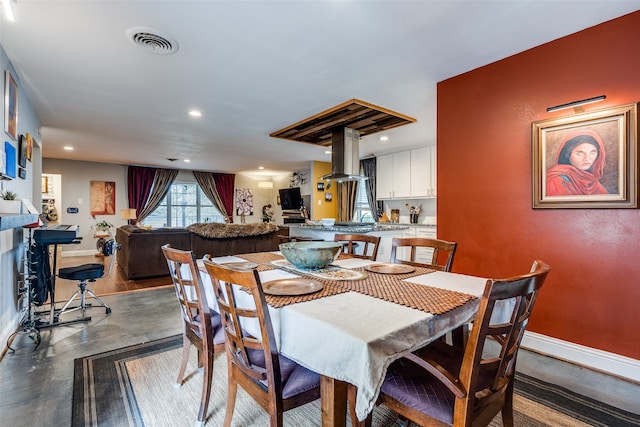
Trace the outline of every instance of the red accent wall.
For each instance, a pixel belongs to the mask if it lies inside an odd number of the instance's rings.
[[[546,112],[547,107],[604,94],[607,100],[583,107],[588,111],[640,101],[640,10],[439,83],[437,105],[438,236],[459,243],[453,271],[492,277],[504,277],[528,271],[534,259],[539,258],[551,265],[551,271],[538,299],[528,330],[582,345],[640,360],[640,209],[532,209],[532,165],[531,122],[574,114],[572,109],[551,113]]]

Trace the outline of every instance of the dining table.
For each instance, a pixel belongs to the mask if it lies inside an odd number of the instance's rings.
[[[212,258],[213,262],[233,267],[257,269],[267,302],[279,352],[303,366],[321,375],[322,426],[346,426],[347,388],[350,383],[357,387],[355,413],[359,420],[364,420],[373,409],[388,367],[396,359],[426,345],[462,325],[471,321],[476,314],[487,279],[469,275],[431,270],[424,267],[382,263],[371,260],[341,255],[327,268],[313,271],[299,270],[285,260],[280,252],[263,252]],[[212,309],[217,310],[211,280],[202,261],[198,260],[207,300]],[[234,292],[240,304],[253,305],[252,295],[238,287]],[[247,319],[243,326],[249,333],[258,333],[257,319]],[[285,284],[294,288],[290,295]],[[311,282],[317,285],[305,292]]]

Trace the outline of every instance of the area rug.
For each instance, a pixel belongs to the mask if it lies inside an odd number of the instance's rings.
[[[197,369],[195,348],[192,349],[185,382],[180,388],[174,386],[180,364],[182,337],[179,335],[94,355],[75,360],[72,426],[193,426],[199,405],[202,381],[202,376]],[[549,426],[640,426],[640,416],[629,413],[562,388],[525,375],[517,374],[514,399],[515,425],[528,427]],[[206,426],[223,426],[226,401],[226,358],[220,354],[214,362],[214,379]],[[239,389],[232,426],[264,426],[270,424],[267,415],[243,390]],[[284,426],[321,426],[321,416],[319,400],[284,413]],[[381,405],[374,411],[373,426],[380,427],[394,426],[397,416]],[[490,426],[502,426],[501,418],[497,416]]]

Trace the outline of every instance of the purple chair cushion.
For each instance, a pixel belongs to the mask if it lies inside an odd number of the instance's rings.
[[[225,340],[224,330],[222,326],[222,322],[221,317],[217,312],[211,311],[210,315],[211,323],[213,330],[214,335],[213,340],[213,344],[216,345],[220,344],[224,344]],[[198,315],[193,318],[198,322],[200,321],[200,315]]]
[[[385,379],[380,390],[400,402],[429,416],[449,424],[453,424],[453,414],[455,402],[455,395],[442,383],[421,367],[407,359],[401,358],[390,365]],[[417,351],[416,354],[435,361],[453,375],[458,377],[464,355],[462,351],[441,341],[435,341],[429,345]],[[489,386],[493,378],[494,372],[480,372],[477,386],[479,390]]]
[[[453,424],[453,411],[455,400],[455,395],[440,382],[422,368],[405,358],[401,358],[390,365],[381,388],[382,392],[403,404],[436,419],[449,424]]]
[[[282,388],[282,398],[286,399],[310,390],[319,386],[320,382],[320,375],[303,367],[295,362],[279,354],[279,359]],[[264,353],[260,350],[254,350],[248,349],[249,357],[252,363],[265,369],[265,362]],[[267,385],[265,380],[260,382],[266,389]]]

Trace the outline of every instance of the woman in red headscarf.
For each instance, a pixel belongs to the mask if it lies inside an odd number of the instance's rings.
[[[608,194],[606,189],[599,181],[603,177],[606,160],[605,148],[598,134],[587,129],[567,135],[560,144],[556,160],[556,164],[547,171],[546,180],[546,196],[552,196]]]

